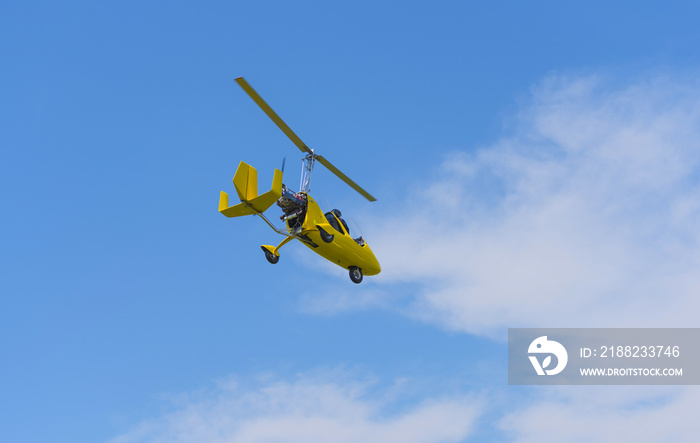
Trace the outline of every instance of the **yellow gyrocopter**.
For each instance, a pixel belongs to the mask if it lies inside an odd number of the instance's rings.
[[[283,172],[275,168],[271,191],[258,195],[257,189],[257,172],[255,168],[241,161],[232,180],[241,203],[229,207],[229,198],[226,192],[220,191],[219,211],[228,218],[249,215],[258,215],[277,233],[286,237],[275,247],[268,245],[261,246],[266,258],[270,263],[275,264],[279,261],[279,249],[291,240],[296,239],[329,261],[348,270],[352,281],[359,284],[363,279],[363,275],[373,276],[380,273],[381,269],[378,261],[367,243],[362,237],[354,238],[350,235],[347,224],[337,209],[324,213],[316,202],[309,194],[311,174],[316,160],[371,202],[377,200],[354,182],[322,156],[317,154],[302,141],[241,76],[235,80],[251,98],[300,150],[305,153],[299,192],[294,192],[282,183]],[[277,229],[263,213],[276,202],[284,214],[279,218],[285,221],[286,229]]]

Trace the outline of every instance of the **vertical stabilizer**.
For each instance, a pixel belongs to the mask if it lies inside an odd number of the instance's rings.
[[[241,201],[248,201],[257,197],[257,173],[256,169],[242,161],[241,161],[238,167],[235,175],[233,179],[233,182],[239,197]]]
[[[242,161],[241,161],[233,179],[234,186],[241,202],[234,206],[229,207],[228,194],[222,191],[220,192],[219,211],[227,217],[234,217],[259,213],[263,213],[279,199],[282,193],[282,171],[275,169],[271,190],[260,195],[257,192],[257,173],[256,169]]]

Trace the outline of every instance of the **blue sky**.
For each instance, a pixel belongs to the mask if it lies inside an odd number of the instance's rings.
[[[505,335],[508,327],[622,327],[697,326],[699,233],[700,32],[696,29],[700,6],[690,1],[660,5],[616,2],[354,2],[344,5],[321,2],[7,2],[0,4],[0,179],[2,196],[0,348],[0,440],[25,442],[262,441],[359,441],[540,441],[542,424],[559,419],[551,434],[566,442],[582,436],[597,442],[633,428],[641,441],[662,439],[648,424],[662,420],[676,429],[675,440],[691,441],[699,429],[690,412],[700,393],[692,387],[547,389],[507,387]],[[300,153],[232,80],[242,74],[303,140],[379,199],[371,204],[320,167],[313,172],[312,195],[327,208],[337,207],[357,222],[382,264],[384,273],[353,286],[346,273],[314,256],[300,244],[287,245],[279,265],[270,266],[258,246],[280,240],[259,219],[227,219],[217,212],[219,190],[233,191],[231,179],[241,159],[257,168],[262,189],[286,156],[285,182],[297,188]]]

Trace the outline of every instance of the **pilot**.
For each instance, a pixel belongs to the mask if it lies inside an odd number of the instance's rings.
[[[348,226],[346,222],[341,216],[341,212],[337,209],[333,209],[331,212],[333,213],[342,224],[345,229],[346,232],[349,236],[349,230]]]

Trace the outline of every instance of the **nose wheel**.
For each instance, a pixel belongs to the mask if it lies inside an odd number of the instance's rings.
[[[352,265],[349,269],[349,274],[350,278],[354,283],[358,284],[362,282],[363,278],[363,274],[361,269],[357,267],[353,266]]]
[[[261,247],[265,255],[265,257],[269,263],[274,264],[278,263],[280,257],[279,256],[274,254],[264,247]]]

